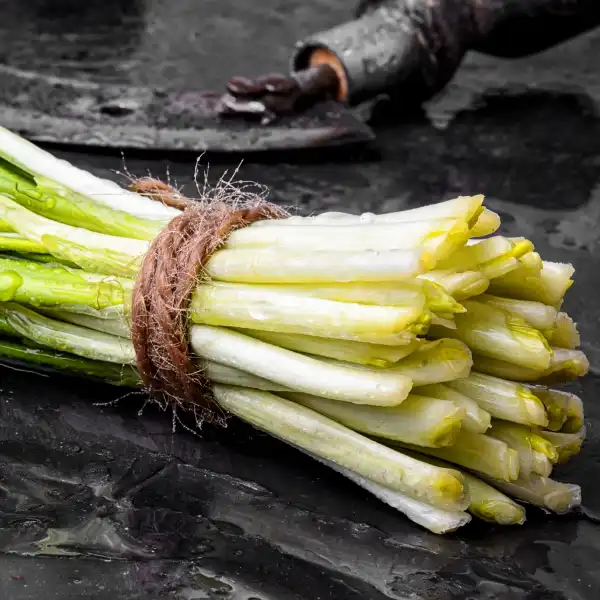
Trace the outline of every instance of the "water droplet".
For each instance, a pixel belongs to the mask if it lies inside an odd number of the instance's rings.
[[[253,319],[258,321],[262,321],[266,320],[270,317],[269,316],[267,312],[259,308],[257,308],[249,310],[249,316]]]

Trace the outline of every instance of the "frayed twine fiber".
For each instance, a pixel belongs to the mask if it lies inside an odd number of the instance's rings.
[[[208,279],[204,268],[213,254],[222,246],[232,231],[261,220],[287,218],[287,213],[277,206],[264,200],[260,195],[243,192],[232,186],[220,189],[214,194],[199,201],[188,200],[167,184],[153,179],[149,181],[144,179],[132,185],[133,190],[171,206],[184,207],[183,212],[172,220],[153,241],[145,257],[132,293],[132,339],[136,355],[137,367],[144,385],[154,400],[164,407],[173,406],[193,411],[200,422],[218,422],[213,410],[215,406],[209,381],[205,378],[192,356],[189,342],[188,307],[194,290],[199,281]]]
[[[152,177],[143,177],[134,180],[130,186],[131,190],[139,194],[177,209],[184,210],[189,206],[191,201],[185,197],[177,190],[167,183]]]

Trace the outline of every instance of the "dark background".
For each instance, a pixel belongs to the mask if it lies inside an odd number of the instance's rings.
[[[600,494],[598,379],[593,373],[577,388],[586,401],[589,438],[581,455],[561,471],[562,478],[583,485],[585,514],[555,519],[529,509],[527,525],[507,530],[474,524],[445,539],[426,533],[341,478],[272,440],[233,422],[226,431],[172,434],[170,416],[147,409],[138,417],[142,399],[131,395],[108,407],[94,404],[120,398],[119,391],[87,382],[0,369],[0,597],[9,600],[91,598],[95,600],[132,599],[316,600],[405,598],[429,600],[469,599],[594,600],[600,592]],[[595,374],[600,372],[599,238],[600,196],[600,31],[535,57],[513,62],[470,56],[446,93],[429,104],[422,116],[385,115],[373,120],[380,157],[363,154],[311,164],[244,163],[237,177],[270,186],[273,200],[306,212],[323,210],[390,211],[464,194],[485,193],[489,206],[503,215],[503,233],[528,236],[546,259],[574,263],[578,282],[569,294],[567,308],[577,320]],[[0,0],[0,62],[15,68],[91,80],[174,88],[221,88],[231,74],[253,75],[286,68],[295,40],[349,17],[353,9],[341,0],[264,0],[255,3],[230,0],[16,1]],[[129,151],[123,161],[134,175],[170,176],[192,196],[195,156],[141,156]],[[61,156],[95,173],[124,182],[121,154],[59,151]],[[210,181],[234,167],[210,163]]]

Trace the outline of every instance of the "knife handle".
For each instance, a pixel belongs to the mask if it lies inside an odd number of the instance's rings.
[[[342,99],[355,105],[383,93],[407,102],[422,102],[439,92],[452,78],[467,51],[472,50],[499,57],[514,58],[537,53],[592,29],[600,24],[600,0],[363,0],[359,6],[356,19],[310,37],[298,44],[293,61],[293,70],[298,71],[320,64],[328,64],[337,72],[341,82],[339,88],[345,92]]]
[[[573,38],[600,25],[600,3],[596,0],[485,0],[485,3],[473,2],[474,13],[481,20],[480,30],[477,38],[472,45],[471,49],[487,54],[504,58],[519,58],[540,52]]]

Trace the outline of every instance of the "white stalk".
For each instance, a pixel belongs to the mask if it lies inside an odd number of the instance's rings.
[[[225,409],[254,426],[319,457],[330,461],[386,487],[431,504],[439,508],[453,510],[464,510],[468,504],[468,492],[462,483],[462,476],[457,471],[435,467],[409,457],[371,440],[311,410],[267,392],[219,385],[214,385],[214,391],[217,402]]]
[[[558,316],[557,310],[553,307],[539,302],[509,299],[491,295],[484,294],[476,298],[478,302],[487,304],[504,310],[520,317],[533,327],[542,331],[548,329],[552,328]]]
[[[430,281],[439,285],[443,288],[458,301],[482,294],[489,288],[490,281],[484,274],[479,271],[465,271],[460,273],[444,270],[434,270],[420,275],[417,277]]]
[[[463,302],[467,312],[455,316],[456,330],[450,330],[436,326],[432,326],[428,335],[434,338],[447,337],[457,338],[469,346],[473,352],[499,360],[508,362],[520,366],[538,370],[545,370],[550,366],[552,352],[546,340],[540,332],[527,324],[524,320],[505,311],[473,300]]]
[[[192,326],[190,333],[190,341],[192,349],[198,356],[248,372],[291,389],[327,398],[359,404],[369,404],[381,406],[394,406],[400,404],[407,396],[412,386],[411,380],[404,376],[382,371],[378,376],[362,369],[328,364],[321,360],[299,354],[226,329],[207,326]]]
[[[547,413],[543,403],[525,386],[494,377],[477,373],[472,373],[469,377],[448,383],[450,387],[472,398],[485,410],[495,418],[531,426],[538,426],[545,427],[548,423]]]
[[[446,269],[459,272],[460,271],[477,270],[478,265],[512,252],[514,246],[507,237],[499,236],[494,236],[483,240],[478,240],[475,242],[458,249],[445,259],[438,262],[436,268],[441,269]]]
[[[584,414],[583,403],[580,397],[572,393],[562,390],[551,389],[546,387],[541,386],[527,385],[526,387],[542,401],[546,407],[551,420],[547,428],[556,431],[561,431],[565,433],[578,433],[584,425]]]
[[[474,471],[505,481],[515,481],[519,476],[519,457],[517,452],[509,447],[506,443],[483,434],[477,434],[464,431],[458,434],[455,445],[439,448],[408,446],[413,449]]]
[[[538,383],[566,382],[585,376],[589,370],[589,361],[583,351],[560,348],[552,348],[552,354],[549,366],[545,369],[533,369],[488,357],[475,355],[474,364],[476,370],[491,375],[515,381]]]
[[[558,514],[563,514],[581,506],[581,488],[577,485],[558,482],[538,475],[533,474],[527,479],[519,479],[510,483],[493,479],[488,477],[484,477],[491,485],[518,499]]]
[[[198,286],[192,299],[190,316],[193,322],[207,324],[337,338],[363,334],[390,334],[399,333],[423,317],[425,306],[424,296],[414,304],[400,307],[390,307],[356,304],[254,289],[250,286],[215,286],[207,284]]]
[[[417,386],[448,382],[468,376],[472,365],[471,353],[468,347],[462,343],[451,339],[441,339],[438,344],[414,353],[392,366],[388,370],[410,377],[413,381],[413,385]]]
[[[243,371],[208,360],[200,359],[197,362],[203,373],[203,375],[213,383],[237,386],[272,392],[289,392],[290,390],[284,386]]]
[[[402,282],[386,282],[307,284],[253,284],[227,283],[214,281],[210,284],[217,287],[264,292],[271,292],[343,302],[382,306],[403,306],[434,302],[436,307],[449,312],[460,312],[461,308],[445,291],[429,281],[417,280]]]
[[[370,366],[387,367],[418,350],[427,346],[428,342],[421,339],[416,339],[412,342],[402,346],[389,346],[338,339],[333,339],[306,335],[271,332],[249,329],[240,332],[270,344],[305,354],[326,357],[350,363],[362,364]]]
[[[491,415],[479,406],[476,401],[471,398],[444,384],[433,384],[426,386],[420,387],[416,390],[420,394],[431,397],[450,401],[463,409],[465,413],[462,425],[463,430],[475,433],[484,433],[489,429],[491,422]]]
[[[526,519],[525,509],[504,494],[468,472],[461,471],[463,477],[469,488],[470,500],[468,509],[471,514],[485,521],[507,526],[524,523]],[[438,459],[415,452],[409,452],[409,455],[434,465],[447,468],[453,465]]]
[[[362,476],[331,461],[317,457],[311,453],[304,451],[307,455],[329,467],[372,494],[386,504],[402,513],[413,522],[438,535],[454,532],[471,521],[471,516],[463,511],[455,511],[443,510],[399,492],[390,489]]]
[[[315,225],[311,227],[299,226],[275,227],[246,227],[232,232],[227,239],[226,248],[231,249],[254,248],[277,248],[299,250],[309,248],[313,251],[406,250],[415,249],[433,236],[451,233],[456,229],[466,228],[465,222],[458,219],[443,219],[389,224],[349,225],[342,227],[322,225]]]
[[[553,346],[568,349],[574,349],[578,348],[581,342],[577,326],[573,319],[567,313],[561,312],[557,315],[556,321],[548,330],[543,333]]]
[[[317,283],[375,281],[405,281],[432,268],[435,264],[435,257],[421,249],[377,251],[326,251],[318,252],[286,251],[267,249],[240,249],[238,250],[222,250],[215,253],[208,263],[207,274],[214,280],[244,283]]]
[[[572,433],[540,431],[539,435],[552,444],[556,450],[558,455],[557,462],[561,464],[565,463],[580,451],[586,436],[586,428],[582,427],[578,432]]]
[[[352,429],[371,436],[385,438],[423,446],[439,447],[453,444],[461,428],[464,411],[452,402],[418,395],[410,394],[402,404],[396,407],[359,406],[299,393],[294,392],[281,394],[286,398],[319,412]]]
[[[508,274],[493,280],[490,286],[490,293],[500,296],[523,300],[537,301],[556,307],[560,306],[567,291],[573,283],[572,276],[575,269],[569,264],[543,261],[541,271],[537,272],[531,266],[524,266]],[[524,256],[521,261],[525,260]]]
[[[357,369],[369,372],[376,376],[381,373],[392,373],[410,378],[415,386],[425,386],[437,383],[449,382],[469,375],[472,362],[470,352],[467,346],[456,340],[448,339],[443,339],[429,345],[422,350],[416,352],[386,368],[377,368],[360,365],[356,365]],[[347,363],[324,358],[323,360],[331,364],[345,365],[349,366]]]
[[[519,472],[521,477],[528,478],[533,469],[533,450],[531,442],[527,434],[529,430],[522,426],[501,421],[495,420],[492,425],[491,429],[486,434],[504,442],[511,448],[518,453],[520,467]]]
[[[311,226],[325,224],[329,226],[338,226],[378,224],[383,223],[398,223],[410,221],[427,221],[435,219],[454,218],[468,222],[480,213],[484,199],[482,195],[475,196],[461,196],[454,199],[400,211],[381,214],[367,213],[356,215],[340,212],[326,212],[315,216],[307,217],[295,216],[285,220],[277,221],[261,221],[252,227],[265,227]]]

